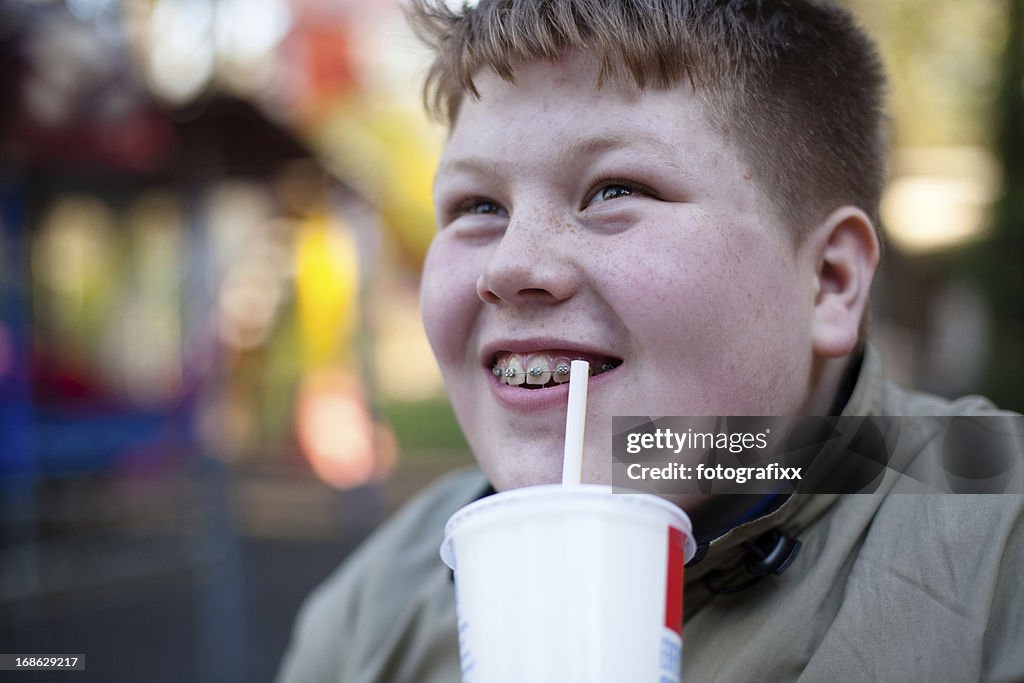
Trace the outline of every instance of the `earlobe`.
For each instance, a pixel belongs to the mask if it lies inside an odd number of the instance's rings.
[[[815,262],[815,275],[817,283],[812,328],[812,344],[815,355],[827,358],[845,357],[857,347],[860,322],[868,303],[871,284],[878,264],[880,248],[875,228],[865,213],[856,207],[846,206],[832,212],[813,234],[807,245]]]

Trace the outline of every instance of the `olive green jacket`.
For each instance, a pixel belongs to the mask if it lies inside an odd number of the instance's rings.
[[[686,572],[683,677],[685,681],[1009,681],[1024,682],[1024,495],[901,494],[898,477],[887,477],[875,494],[791,496],[778,510],[735,528],[711,543],[707,556]],[[481,495],[488,485],[478,470],[450,474],[405,507],[308,598],[297,619],[293,639],[282,663],[277,683],[451,683],[460,680],[451,572],[437,558],[445,522],[454,511]],[[885,381],[876,355],[869,349],[844,415],[926,415],[987,414],[995,409],[977,396],[952,402],[903,390]],[[710,595],[702,579],[712,568],[727,574],[743,560],[740,544],[775,527],[799,538],[804,545],[787,570],[733,595]],[[924,433],[912,435],[925,450],[935,443]]]

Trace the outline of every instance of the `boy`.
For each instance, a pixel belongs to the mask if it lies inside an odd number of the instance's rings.
[[[592,364],[583,480],[610,483],[612,415],[951,415],[992,410],[980,398],[949,402],[897,389],[882,378],[879,360],[859,334],[880,249],[875,229],[884,173],[883,74],[874,47],[843,10],[812,0],[622,0],[618,2],[494,0],[458,11],[422,0],[413,2],[412,21],[437,53],[427,81],[432,107],[451,127],[434,186],[438,230],[424,268],[421,313],[458,419],[482,470],[447,478],[407,507],[309,600],[282,670],[281,681],[454,681],[460,678],[451,576],[436,557],[444,522],[453,511],[490,491],[559,481],[566,389],[560,367],[572,357]],[[701,550],[686,573],[684,680],[1024,680],[1024,614],[1012,583],[1024,559],[1021,497],[888,495],[884,483],[873,496],[796,495],[750,501],[751,496],[685,497],[676,500],[692,517]]]

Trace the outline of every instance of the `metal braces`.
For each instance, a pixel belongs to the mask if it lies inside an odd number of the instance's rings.
[[[510,378],[520,375],[528,375],[534,377],[538,377],[547,372],[561,376],[568,376],[570,373],[570,365],[565,363],[561,363],[553,370],[544,369],[538,366],[531,367],[527,370],[517,371],[512,368],[503,368],[496,366],[492,367],[492,372],[497,378],[502,376]],[[608,371],[615,368],[614,364],[609,363],[604,363],[601,367],[601,371]]]

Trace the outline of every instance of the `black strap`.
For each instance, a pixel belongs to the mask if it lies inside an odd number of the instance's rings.
[[[742,568],[747,577],[730,584],[727,580],[726,572],[715,570],[708,573],[703,580],[704,585],[712,594],[721,595],[737,593],[755,584],[768,576],[779,576],[792,564],[802,545],[798,539],[778,529],[772,529],[753,540],[742,544],[747,553]]]

